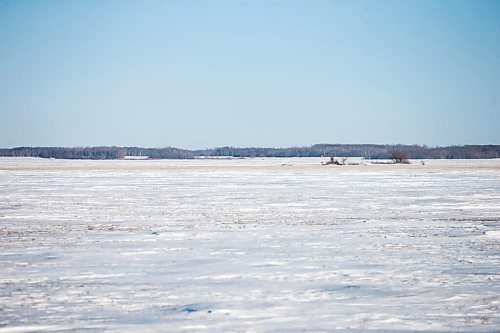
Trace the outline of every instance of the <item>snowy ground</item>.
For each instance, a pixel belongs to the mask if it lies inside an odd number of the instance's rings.
[[[366,165],[341,167],[320,165],[321,159],[264,159],[161,161],[77,161],[22,158],[0,158],[0,332],[67,331],[147,332],[152,331],[396,331],[491,332],[500,330],[500,160],[476,161],[417,161],[408,166]]]

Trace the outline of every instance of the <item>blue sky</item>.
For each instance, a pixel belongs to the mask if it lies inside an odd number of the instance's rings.
[[[424,1],[49,1],[0,1],[0,147],[121,145],[157,147],[207,148],[217,146],[302,146],[317,143],[397,143],[439,145],[462,144],[500,144],[500,1]]]

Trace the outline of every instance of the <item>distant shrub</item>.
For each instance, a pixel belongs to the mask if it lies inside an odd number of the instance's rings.
[[[395,163],[398,163],[409,164],[409,155],[407,152],[400,150],[392,150],[389,155],[390,159]]]

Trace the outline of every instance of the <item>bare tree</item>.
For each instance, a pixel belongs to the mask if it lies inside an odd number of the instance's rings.
[[[389,156],[394,163],[398,163],[409,164],[409,156],[407,152],[400,150],[392,150],[391,152],[390,150]]]

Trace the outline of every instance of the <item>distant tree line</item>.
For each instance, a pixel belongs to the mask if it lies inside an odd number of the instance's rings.
[[[161,148],[117,147],[20,147],[5,149],[0,149],[0,156],[9,157],[34,157],[68,159],[122,159],[127,156],[147,156],[152,159],[190,159],[198,156],[217,157],[319,157],[363,157],[367,159],[390,159],[393,151],[404,151],[408,157],[414,159],[473,159],[500,158],[500,145],[473,145],[438,147],[431,147],[415,145],[386,145],[364,144],[318,144],[309,147],[267,148],[252,147],[248,148],[224,147],[200,150],[188,150],[171,147]]]

